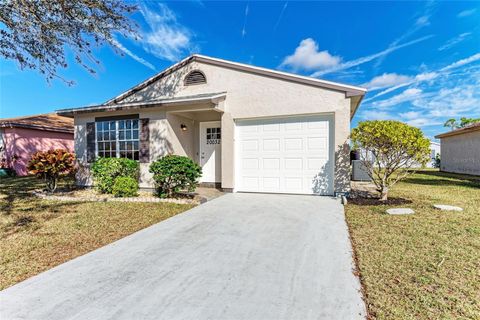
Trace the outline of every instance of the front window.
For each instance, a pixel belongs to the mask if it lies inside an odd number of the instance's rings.
[[[127,158],[135,160],[139,160],[139,119],[123,119],[119,120],[100,121],[96,122],[97,150],[97,157],[114,157]]]

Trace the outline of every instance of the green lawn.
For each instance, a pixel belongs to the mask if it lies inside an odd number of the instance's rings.
[[[417,173],[395,186],[391,191],[392,205],[380,205],[374,201],[350,201],[346,208],[346,214],[369,312],[371,319],[480,319],[480,177],[464,176],[425,170]],[[417,211],[413,216],[390,216],[383,213],[389,207],[409,207]],[[464,212],[444,212],[432,208],[432,204],[448,204],[464,207]]]
[[[40,200],[31,195],[28,191],[39,187],[39,180],[28,178],[1,178],[0,183],[0,290],[41,272],[114,241],[134,232],[180,213],[193,206],[167,203],[129,203],[111,202],[107,203],[91,202],[76,203]]]

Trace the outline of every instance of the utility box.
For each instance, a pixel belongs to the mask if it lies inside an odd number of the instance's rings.
[[[352,180],[355,181],[372,181],[367,173],[368,171],[361,160],[352,160]]]

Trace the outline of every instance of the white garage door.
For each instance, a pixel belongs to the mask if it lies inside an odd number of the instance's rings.
[[[236,191],[257,192],[291,193],[333,195],[333,169],[331,144],[330,140],[331,118],[324,116],[309,116],[305,117],[284,118],[280,119],[245,120],[236,122],[237,129],[236,148],[236,187]]]

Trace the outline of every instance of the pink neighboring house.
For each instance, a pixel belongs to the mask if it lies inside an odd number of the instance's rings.
[[[73,119],[53,114],[42,114],[29,116],[5,119],[0,119],[0,160],[4,159],[8,165],[16,171],[17,175],[23,176],[28,174],[26,167],[32,155],[38,151],[46,151],[52,149],[64,148],[73,151],[74,149],[74,132]]]

